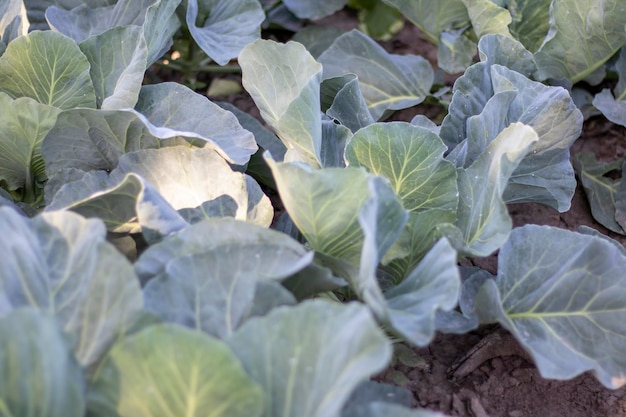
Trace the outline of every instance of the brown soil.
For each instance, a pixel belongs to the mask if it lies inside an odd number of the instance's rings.
[[[415,350],[425,362],[415,366],[395,365],[378,377],[383,380],[404,386],[414,392],[415,406],[436,410],[458,417],[626,417],[626,388],[615,390],[606,389],[591,376],[586,374],[569,381],[556,381],[543,379],[527,357],[519,354],[519,348],[474,364],[476,369],[457,381],[449,375],[449,367],[485,337],[500,330],[491,326],[461,336],[439,334],[427,348]],[[581,224],[592,227],[626,245],[626,237],[609,232],[593,220],[584,192],[579,185],[570,209],[566,214],[538,204],[513,204],[509,208],[515,227],[529,223],[555,226],[575,231]],[[626,129],[612,124],[601,116],[585,123],[584,132],[572,148],[572,154],[583,151],[595,153],[600,160],[610,161],[621,158],[626,150]],[[402,31],[391,40],[381,44],[390,52],[402,54],[409,53],[422,55],[436,66],[436,50],[413,25],[407,23]],[[418,113],[425,114],[432,119],[440,118],[441,109],[422,105],[395,113],[394,120],[409,120]],[[358,26],[353,13],[341,12],[331,17],[324,19],[322,23],[348,30]],[[248,95],[244,93],[217,98],[231,103],[258,118],[259,113]],[[495,256],[467,261],[495,273],[497,260]],[[513,347],[516,342],[510,339],[509,344]],[[447,82],[452,82],[453,77],[446,77]]]

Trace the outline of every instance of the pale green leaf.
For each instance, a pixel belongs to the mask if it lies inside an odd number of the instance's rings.
[[[462,231],[466,245],[463,251],[474,256],[487,256],[499,248],[506,240],[511,230],[512,223],[502,196],[509,178],[522,160],[538,137],[533,129],[520,123],[514,123],[505,129],[488,145],[486,149],[470,167],[459,170],[458,185],[460,198],[456,225]]]
[[[422,211],[435,208],[445,210],[455,210],[458,204],[458,192],[456,180],[456,170],[453,164],[443,159],[443,153],[447,149],[439,137],[426,129],[400,122],[376,123],[361,129],[351,139],[346,149],[346,159],[350,166],[364,167],[371,172],[388,178],[394,190],[401,199],[405,208],[412,211]]]
[[[210,58],[220,65],[225,65],[232,59],[237,57],[246,45],[260,38],[260,26],[265,17],[262,7],[257,0],[187,0],[186,23],[194,40]]]
[[[461,282],[457,265],[457,253],[446,239],[440,239],[425,256],[416,268],[398,285],[389,289],[385,293],[389,314],[388,318],[390,325],[408,341],[413,344],[420,346],[425,346],[433,339],[435,331],[435,314],[437,310],[450,310],[456,306],[458,299]]]
[[[99,35],[90,37],[78,45],[89,61],[91,78],[94,84],[96,95],[96,106],[105,110],[128,109],[133,108],[137,102],[147,64],[147,48],[141,28],[136,26],[114,28]]]
[[[253,379],[261,385],[267,399],[263,417],[338,417],[342,407],[356,386],[386,366],[391,357],[391,345],[364,306],[356,304],[343,305],[320,300],[306,302],[294,307],[279,307],[263,318],[253,318],[246,323],[227,341]]]
[[[550,78],[557,79],[566,78],[575,83],[585,78],[598,69],[622,47],[626,44],[626,4],[621,0],[607,0],[600,2],[593,0],[555,0],[551,3],[550,12],[550,27],[544,42],[535,54],[535,58],[539,68],[537,75],[539,79],[544,80]]]
[[[146,215],[161,205],[164,198],[166,205],[182,212],[185,218],[195,221],[204,218],[227,216],[268,226],[271,222],[273,215],[273,209],[269,200],[261,191],[259,185],[245,174],[233,171],[225,160],[211,149],[191,149],[178,146],[158,149],[142,150],[125,154],[119,158],[119,164],[107,178],[98,171],[88,173],[80,180],[66,185],[58,191],[49,207],[55,209],[66,207],[78,210],[81,206],[93,211],[93,206],[104,206],[103,212],[111,213],[106,218],[113,225],[122,219],[126,222],[133,219],[115,212],[116,200],[120,198],[127,200],[130,215],[134,207],[134,200],[138,204],[144,201],[148,206]],[[133,185],[134,192],[127,194],[120,191],[121,184],[128,180],[127,174],[132,174],[151,185],[147,199],[144,185]]]
[[[382,0],[386,3],[396,8],[410,21],[422,30],[432,44],[437,44],[440,33],[465,26],[469,23],[469,17],[465,6],[462,0],[442,0],[438,1],[426,0]]]
[[[259,40],[245,47],[238,60],[242,68],[244,88],[249,92],[260,111],[263,118],[287,147],[286,160],[297,160],[305,162],[314,167],[321,167],[320,159],[322,130],[320,116],[320,87],[322,67],[312,57],[301,44],[294,42],[282,44],[266,40]]]
[[[251,132],[244,129],[233,114],[223,109],[203,96],[180,84],[168,82],[152,85],[143,86],[135,109],[146,118],[144,122],[154,136],[165,139],[180,137],[185,139],[196,146],[213,147],[229,162],[238,165],[245,165],[258,148]]]
[[[74,337],[77,343],[73,350],[80,363],[85,366],[95,363],[117,337],[127,329],[143,305],[139,283],[131,265],[115,248],[105,241],[106,233],[104,226],[100,220],[87,220],[71,212],[59,212],[45,213],[31,220],[21,217],[9,208],[0,208],[0,234],[5,237],[0,242],[0,252],[14,254],[5,259],[0,267],[0,285],[3,296],[0,302],[0,311],[5,312],[24,306],[29,306],[46,310],[54,314],[65,331]]]
[[[17,416],[60,417],[83,417],[85,413],[85,383],[82,369],[72,354],[70,344],[55,318],[34,309],[19,309],[0,319],[0,415],[8,417]]]
[[[165,235],[184,228],[188,224],[174,208],[148,183],[141,177],[133,173],[128,174],[118,183],[110,187],[111,180],[103,172],[95,172],[85,175],[79,180],[61,188],[47,209],[52,210],[63,208],[77,213],[86,218],[97,218],[102,220],[109,231],[116,233],[156,233],[160,235]]]
[[[96,417],[137,417],[170,416],[203,417],[209,415],[216,417],[257,417],[261,415],[263,400],[261,388],[245,373],[240,362],[224,343],[201,333],[173,325],[164,324],[151,326],[118,342],[112,349],[91,384],[88,399],[88,415]]]
[[[257,281],[265,281],[282,280],[304,268],[311,261],[304,248],[300,243],[282,233],[251,224],[229,219],[211,219],[190,226],[173,235],[167,237],[162,241],[149,247],[141,256],[135,264],[135,269],[141,281],[145,282],[158,275],[165,273],[167,264],[176,259],[186,256],[220,251],[224,248],[232,247],[238,250],[254,249],[260,253],[272,253],[271,257],[254,256],[246,262],[259,263],[259,267],[254,267],[251,271],[250,266],[243,263],[232,268],[239,268],[256,277]]]
[[[369,196],[368,185],[370,176],[363,169],[351,168],[328,168],[316,171],[302,164],[290,163],[277,163],[268,158],[283,204],[286,210],[313,250],[328,256],[344,260],[354,266],[359,265],[363,243],[363,233],[358,221],[358,212]]]
[[[529,352],[543,377],[558,379],[570,379],[587,371],[592,371],[602,384],[610,388],[618,388],[626,382],[626,364],[623,353],[626,346],[626,284],[623,271],[626,267],[626,257],[618,247],[605,239],[545,226],[528,225],[514,230],[506,244],[501,248],[498,260],[498,276],[495,281],[490,280],[480,289],[476,303],[480,317],[499,320]]]
[[[472,28],[478,39],[487,34],[499,34],[511,36],[508,27],[512,21],[511,15],[507,9],[498,5],[491,0],[461,0],[466,6],[472,24]]]
[[[0,181],[4,181],[10,190],[22,189],[23,200],[32,204],[38,197],[37,187],[46,179],[45,167],[42,156],[41,144],[46,135],[54,125],[60,110],[50,106],[36,102],[30,98],[11,99],[8,95],[0,92]]]
[[[155,62],[169,50],[173,43],[173,37],[180,28],[181,23],[176,14],[176,11],[182,0],[158,0],[148,7],[146,13],[143,23],[143,33],[148,48],[147,65],[149,66]]]
[[[6,52],[0,57],[0,90],[15,98],[22,97],[31,97],[40,103],[64,109],[76,107],[83,107],[94,108],[96,103],[94,87],[90,78],[88,60],[72,40],[59,33],[50,31],[42,32],[35,31],[8,44]]]
[[[370,38],[358,31],[354,30],[339,37],[318,59],[324,66],[323,79],[343,76],[349,73],[357,74],[362,94],[375,121],[381,119],[386,111],[403,109],[419,104],[430,94],[430,90],[434,80],[434,72],[427,60],[420,56],[414,55],[395,55],[387,53],[383,48]]]

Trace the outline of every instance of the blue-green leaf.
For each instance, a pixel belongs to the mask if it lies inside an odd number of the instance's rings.
[[[344,404],[356,386],[383,368],[391,358],[391,346],[365,307],[354,303],[346,305],[318,300],[305,302],[295,307],[279,307],[265,317],[250,319],[227,341],[253,379],[261,385],[267,400],[262,416],[267,417],[338,417]]]
[[[85,395],[86,388],[82,369],[72,354],[72,347],[55,318],[43,312],[28,308],[23,308],[15,311],[0,319],[0,414],[4,416],[73,417],[83,417],[85,413]]]
[[[486,149],[472,165],[466,169],[460,169],[458,179],[460,200],[457,215],[457,227],[463,232],[464,240],[466,245],[463,251],[474,256],[487,256],[499,248],[506,240],[512,228],[512,223],[502,196],[509,178],[522,160],[538,137],[533,129],[520,123],[514,123],[505,129],[488,145]]]
[[[245,372],[240,361],[224,343],[201,333],[170,324],[152,326],[120,341],[112,348],[91,384],[88,399],[89,415],[96,417],[181,416],[197,417],[206,416],[208,411],[214,417],[260,417],[263,406],[262,390]]]
[[[242,128],[237,119],[232,113],[222,109],[202,95],[180,84],[170,82],[143,86],[135,109],[148,119],[143,121],[154,136],[162,138],[170,138],[181,137],[197,146],[212,146],[229,162],[238,165],[245,165],[249,159],[258,149],[253,136],[250,132]]]
[[[257,0],[188,0],[186,16],[186,21],[190,32],[194,39],[207,55],[220,65],[225,65],[232,59],[237,57],[246,45],[260,38],[260,26],[265,17],[262,7]]]
[[[430,90],[434,80],[434,72],[427,60],[420,56],[414,55],[395,55],[387,53],[383,48],[370,38],[358,31],[354,30],[339,37],[318,59],[324,66],[323,79],[343,76],[352,72],[358,76],[360,87],[372,116],[376,120],[381,119],[387,110],[398,110],[419,104],[430,94]]]
[[[80,3],[73,7],[60,7],[52,5],[46,9],[45,16],[47,21],[53,29],[64,34],[79,43],[91,36],[101,34],[112,28],[133,25],[141,25],[144,20],[147,8],[154,4],[157,0],[120,0],[116,2]]]
[[[108,110],[123,109],[132,109],[137,102],[147,64],[147,48],[141,28],[137,26],[114,28],[99,35],[88,38],[79,45],[82,51],[90,62],[90,75],[95,87],[97,107]]]
[[[87,220],[71,212],[45,213],[31,220],[20,216],[9,208],[0,208],[0,233],[4,238],[0,240],[0,252],[13,254],[4,260],[0,268],[0,311],[7,312],[20,307],[29,306],[48,311],[56,316],[65,331],[73,336],[77,342],[74,348],[75,355],[83,366],[91,365],[98,361],[113,341],[129,327],[143,305],[138,281],[131,265],[112,245],[105,241],[106,231],[100,220]]]
[[[482,320],[497,320],[513,333],[531,355],[543,377],[558,379],[569,379],[590,370],[608,388],[618,388],[626,382],[626,367],[622,353],[626,347],[626,280],[623,272],[626,267],[626,257],[619,247],[605,239],[545,226],[526,225],[513,231],[509,239],[500,251],[498,261],[498,275],[496,280],[488,280],[479,292],[476,306]]]

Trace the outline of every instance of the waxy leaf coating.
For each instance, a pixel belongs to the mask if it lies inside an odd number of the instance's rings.
[[[513,333],[531,355],[542,375],[547,378],[570,379],[586,371],[592,371],[603,384],[610,388],[618,388],[626,383],[626,361],[622,353],[626,348],[626,258],[623,249],[605,239],[546,226],[527,225],[513,231],[508,241],[500,250],[498,261],[498,277],[494,280],[488,280],[479,292],[475,305],[482,320],[497,320]]]

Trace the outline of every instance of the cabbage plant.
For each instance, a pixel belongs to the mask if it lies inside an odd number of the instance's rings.
[[[570,147],[580,134],[584,118],[570,91],[576,82],[603,80],[607,69],[623,73],[626,13],[621,3],[576,0],[528,1],[453,0],[434,2],[385,0],[439,45],[441,69],[463,68],[449,95],[448,113],[440,124],[418,115],[410,123],[385,121],[395,111],[444,97],[437,85],[438,74],[423,56],[390,54],[363,32],[305,34],[285,43],[259,38],[262,21],[287,13],[302,19],[318,19],[346,6],[345,1],[159,0],[40,1],[2,0],[0,10],[0,254],[0,416],[242,416],[293,417],[438,416],[436,412],[412,409],[407,391],[369,380],[392,362],[392,341],[402,340],[414,346],[427,346],[437,332],[465,333],[485,323],[498,322],[517,338],[545,378],[568,379],[590,370],[606,388],[625,384],[626,251],[619,243],[589,229],[573,232],[545,226],[513,227],[506,204],[531,201],[567,212],[576,186],[575,169],[589,190],[587,179],[606,173],[583,155],[570,164]],[[187,32],[210,59],[223,66],[236,57],[244,85],[259,110],[264,124],[228,104],[216,103],[180,83],[143,84],[145,72],[168,51],[179,34]],[[460,268],[460,258],[489,256],[499,250],[497,275]],[[621,105],[623,76],[613,93],[601,92],[593,102],[610,117],[601,100]],[[601,211],[621,228],[622,199]],[[278,215],[267,193],[274,188],[284,210]],[[622,195],[621,182],[607,186],[612,197]],[[568,23],[572,19],[584,21],[587,33]]]

